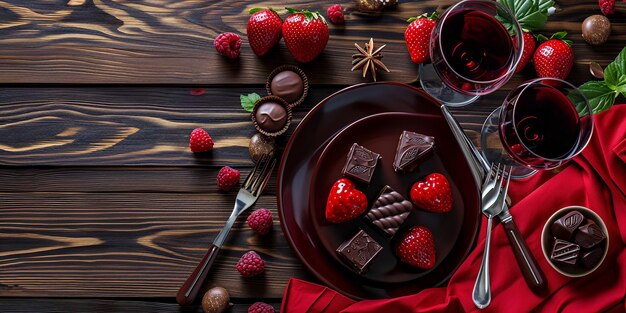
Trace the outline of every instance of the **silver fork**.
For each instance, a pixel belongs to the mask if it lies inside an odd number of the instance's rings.
[[[276,161],[274,158],[263,157],[256,165],[247,177],[237,195],[233,210],[227,222],[215,239],[204,256],[195,269],[178,291],[176,299],[179,304],[184,305],[191,304],[195,299],[199,291],[231,228],[239,215],[255,203],[269,180]]]
[[[488,191],[482,190],[483,200],[483,212],[486,216],[488,221],[484,253],[477,279],[474,288],[472,296],[473,301],[476,306],[481,309],[485,308],[490,304],[491,298],[489,268],[489,256],[491,236],[492,224],[493,217],[499,214],[503,210],[505,203],[510,181],[510,175],[511,167],[507,173],[506,166],[502,166],[502,172],[499,171],[500,165],[495,170],[492,164],[492,170],[486,178],[484,186],[491,187]],[[502,187],[505,180],[506,182],[505,187]],[[497,180],[499,186],[495,186]]]

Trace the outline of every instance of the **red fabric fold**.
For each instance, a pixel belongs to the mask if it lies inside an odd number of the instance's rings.
[[[447,287],[427,289],[417,294],[393,299],[354,301],[328,288],[292,278],[285,289],[281,312],[340,312],[344,313],[385,312],[454,312],[458,311],[505,312],[582,312],[599,312],[603,311],[626,312],[624,301],[626,294],[626,253],[623,246],[626,241],[626,105],[620,105],[595,116],[595,132],[588,147],[560,172],[542,172],[528,179],[512,182],[509,194],[514,204],[511,208],[511,212],[530,249],[547,278],[548,290],[540,296],[530,291],[522,277],[502,225],[496,224],[492,234],[491,265],[491,282],[493,298],[490,307],[478,311],[471,299],[471,294],[484,249],[485,230],[483,225],[475,248],[452,277]],[[541,248],[541,233],[544,223],[556,210],[571,205],[580,205],[590,208],[603,218],[609,233],[609,250],[603,265],[590,275],[580,278],[568,278],[555,271],[543,256]]]

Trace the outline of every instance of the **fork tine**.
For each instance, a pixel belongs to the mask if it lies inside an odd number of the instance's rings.
[[[260,195],[260,194],[264,189],[271,176],[274,167],[276,163],[276,159],[273,159],[273,160],[267,172],[263,173],[264,178],[262,180],[260,185],[254,190],[253,195],[256,196]]]
[[[256,173],[259,169],[262,164],[264,164],[265,160],[266,160],[267,156],[263,156],[256,164],[252,171],[249,173],[246,179],[242,185],[242,188],[247,189],[249,189],[251,182],[252,184],[252,179],[255,175]]]
[[[259,186],[265,178],[267,171],[268,167],[273,163],[268,161],[267,159],[262,169],[257,177],[255,178],[253,183],[249,190],[250,193],[255,194],[255,192]]]

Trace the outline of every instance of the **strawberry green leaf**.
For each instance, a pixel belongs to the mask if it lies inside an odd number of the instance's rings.
[[[283,8],[288,11],[291,14],[299,13],[299,10],[293,8],[287,7]]]
[[[248,112],[252,112],[253,109],[255,104],[261,97],[256,93],[250,93],[252,94],[244,95],[240,95],[240,99],[241,105],[244,110]]]
[[[262,8],[253,8],[249,10],[249,14],[253,14],[262,10],[264,9]]]
[[[613,62],[608,65],[605,69],[604,73],[605,73],[604,81],[609,88],[613,90],[618,90],[624,95],[626,88],[626,46],[619,54]]]
[[[618,95],[618,93],[610,88],[602,81],[589,81],[579,87],[580,92],[585,96],[593,113],[596,114],[609,109],[614,103]],[[574,96],[570,96],[570,98],[574,103],[579,114],[582,116],[589,114],[589,113],[582,97]]]
[[[545,35],[541,34],[536,34],[535,37],[538,43],[541,43],[546,41],[549,40]]]
[[[557,32],[553,34],[550,38],[551,39],[561,39],[565,38],[565,37],[567,34],[567,32],[563,31],[559,32]]]
[[[438,18],[439,14],[437,11],[433,11],[430,15],[426,12],[414,17],[409,18],[406,22],[410,23],[420,18],[425,18],[433,20],[435,20]]]

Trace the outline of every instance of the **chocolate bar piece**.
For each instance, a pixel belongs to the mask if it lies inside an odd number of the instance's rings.
[[[336,250],[339,255],[360,273],[363,273],[367,271],[368,266],[371,262],[382,249],[382,246],[378,243],[364,231],[360,230],[355,236],[341,244]]]
[[[605,253],[601,247],[597,247],[594,249],[589,251],[582,254],[581,258],[581,262],[584,266],[588,268],[592,268],[596,266],[600,261]]]
[[[399,228],[404,222],[414,207],[411,202],[407,200],[401,195],[389,186],[385,186],[382,190],[379,196],[366,216],[374,225],[381,229],[384,233],[390,237],[394,236]]]
[[[576,244],[563,240],[554,237],[554,244],[551,256],[551,260],[556,261],[561,263],[570,264],[572,265],[576,263],[580,250],[580,246]]]
[[[399,140],[393,165],[395,172],[411,172],[418,168],[420,162],[423,159],[434,151],[434,137],[408,131],[403,131]]]
[[[584,225],[579,227],[575,235],[575,242],[582,247],[588,249],[592,248],[606,239],[606,236],[597,224],[590,220]]]
[[[370,183],[380,156],[380,154],[375,153],[355,143],[354,143],[349,151],[345,166],[342,171],[342,174],[347,177],[368,184]]]
[[[572,236],[574,232],[583,222],[585,218],[579,211],[571,211],[562,217],[558,219],[552,224],[550,228],[552,235],[564,240],[569,240]]]

